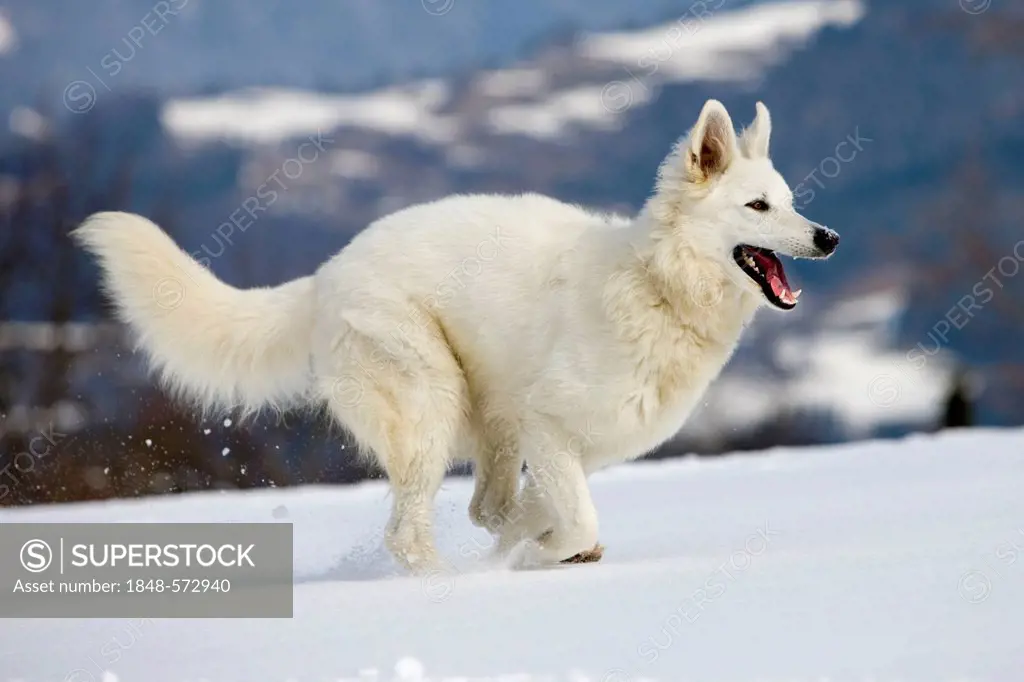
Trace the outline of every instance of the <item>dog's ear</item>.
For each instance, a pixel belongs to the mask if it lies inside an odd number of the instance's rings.
[[[756,103],[756,116],[750,126],[744,130],[740,138],[740,146],[745,155],[749,158],[768,158],[771,129],[771,121],[769,112],[766,106],[760,101]]]
[[[703,181],[723,173],[731,163],[738,148],[736,136],[732,121],[725,107],[718,100],[708,100],[703,107],[697,123],[690,133],[686,163],[689,177],[693,180]]]

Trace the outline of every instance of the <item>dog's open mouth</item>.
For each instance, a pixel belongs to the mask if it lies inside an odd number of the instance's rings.
[[[758,284],[767,300],[780,309],[789,310],[796,306],[801,290],[793,291],[788,283],[782,263],[772,250],[746,245],[739,245],[734,249],[733,254],[735,260],[738,265],[754,282]]]

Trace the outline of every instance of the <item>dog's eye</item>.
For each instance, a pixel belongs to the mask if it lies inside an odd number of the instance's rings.
[[[769,210],[769,205],[763,200],[760,199],[749,202],[746,206],[756,211],[763,212]]]

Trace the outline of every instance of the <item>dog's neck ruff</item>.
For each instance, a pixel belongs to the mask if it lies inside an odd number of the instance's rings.
[[[666,341],[676,334],[665,334],[666,330],[672,329],[696,340],[707,340],[714,346],[734,344],[760,304],[757,297],[741,288],[729,275],[722,263],[702,257],[678,230],[670,230],[651,222],[644,212],[629,229],[630,246],[617,245],[618,255],[606,282],[603,296],[606,313],[623,338],[644,349]]]
[[[633,225],[630,249],[622,249],[606,280],[602,296],[605,315],[630,357],[635,384],[642,388],[626,396],[621,412],[635,416],[637,426],[678,429],[696,400],[727,362],[758,305],[757,298],[743,290],[730,279],[719,262],[700,258],[691,245],[677,235],[675,239],[640,231],[641,225]]]
[[[659,222],[646,207],[637,218],[632,228],[633,236],[629,258],[620,267],[637,270],[637,280],[643,280],[658,301],[658,306],[677,315],[679,324],[696,327],[697,331],[721,317],[732,318],[739,314],[747,322],[759,305],[757,298],[737,284],[727,271],[728,265],[702,256],[682,229]]]

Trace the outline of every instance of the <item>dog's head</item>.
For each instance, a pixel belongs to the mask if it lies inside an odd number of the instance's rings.
[[[729,279],[744,290],[757,294],[776,307],[785,310],[795,307],[800,291],[791,289],[777,253],[799,258],[826,258],[834,252],[839,242],[838,234],[798,214],[794,208],[792,191],[768,158],[771,123],[768,109],[758,101],[754,122],[738,137],[728,112],[720,102],[710,99],[704,106],[695,126],[679,143],[662,165],[655,194],[650,205],[656,219],[684,238],[687,245],[702,257],[719,261]]]

